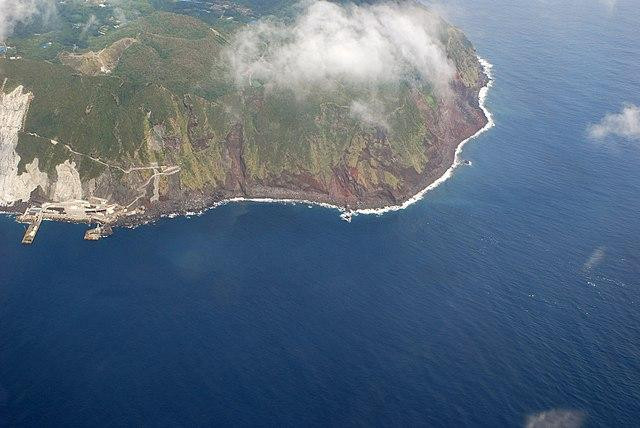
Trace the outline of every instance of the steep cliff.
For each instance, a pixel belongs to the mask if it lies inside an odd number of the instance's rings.
[[[168,212],[200,209],[222,199],[241,196],[304,199],[356,208],[379,207],[404,201],[442,175],[452,165],[456,146],[486,124],[486,118],[478,103],[479,90],[488,83],[473,47],[462,32],[434,17],[424,15],[430,28],[424,33],[426,49],[412,41],[400,57],[394,52],[374,81],[347,70],[333,75],[295,85],[298,75],[290,75],[290,86],[273,73],[287,74],[291,68],[278,69],[281,53],[291,49],[291,39],[297,37],[299,21],[273,24],[271,19],[225,31],[185,15],[157,12],[136,20],[104,37],[96,37],[86,52],[62,53],[54,61],[0,59],[0,79],[5,81],[0,100],[0,206],[31,200],[37,203],[99,197],[122,207],[143,209],[146,217]],[[250,36],[290,35],[269,41],[264,52],[260,43],[250,47],[256,58],[246,70],[238,68],[238,50],[246,54],[247,30]],[[368,12],[380,27],[380,33],[394,43],[406,37],[383,19],[386,8]],[[441,61],[440,68],[423,70],[414,57],[434,54],[424,61]],[[363,11],[337,10],[350,20]],[[263,32],[270,25],[278,31]],[[268,65],[271,74],[262,72]]]
[[[31,163],[27,164],[24,171],[20,173],[18,169],[20,158],[16,151],[19,135],[25,119],[31,99],[31,93],[25,93],[21,85],[9,92],[0,91],[0,205],[12,205],[16,202],[29,200],[31,194],[37,187],[48,188],[49,182],[46,174],[39,170],[38,160],[34,159]]]

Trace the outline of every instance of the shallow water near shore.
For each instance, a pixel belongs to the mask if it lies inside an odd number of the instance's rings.
[[[91,244],[82,240],[86,226],[45,222],[32,247],[19,245],[24,228],[9,217],[0,216],[0,425],[87,426],[236,424],[241,425],[518,426],[537,413],[557,409],[584,416],[586,426],[636,426],[640,413],[640,144],[613,137],[600,142],[587,139],[586,128],[626,102],[640,104],[640,47],[637,42],[640,13],[633,0],[618,1],[613,9],[597,1],[543,2],[458,1],[446,7],[449,20],[461,27],[493,67],[495,82],[486,101],[497,125],[465,146],[461,157],[473,161],[409,208],[379,216],[358,216],[346,224],[334,210],[304,205],[230,203],[195,217],[167,219],[133,229],[117,229],[111,237]]]

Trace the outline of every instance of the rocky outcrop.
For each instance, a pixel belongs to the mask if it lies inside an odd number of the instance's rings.
[[[83,195],[82,185],[79,173],[74,162],[67,160],[65,162],[56,166],[57,180],[52,186],[51,193],[51,200],[58,202],[77,199],[81,199]]]

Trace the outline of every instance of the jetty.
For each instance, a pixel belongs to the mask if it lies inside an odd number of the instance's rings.
[[[41,213],[34,216],[34,218],[30,221],[22,240],[22,244],[28,245],[32,244],[40,227],[42,221],[42,217]]]
[[[106,236],[110,235],[112,232],[110,225],[121,215],[128,211],[119,205],[110,203],[104,199],[93,197],[88,200],[72,200],[63,202],[51,203],[45,203],[40,206],[33,206],[28,208],[23,214],[18,217],[18,221],[24,223],[29,224],[22,241],[23,244],[32,244],[43,220],[64,221],[79,223],[97,224],[97,227],[88,230],[85,234],[84,239],[94,241]]]

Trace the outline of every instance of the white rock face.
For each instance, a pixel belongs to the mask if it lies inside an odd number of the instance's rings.
[[[65,162],[56,166],[56,170],[58,179],[52,187],[52,192],[51,197],[54,202],[59,202],[77,199],[82,199],[83,191],[79,173],[76,168],[75,162],[71,162],[67,159]]]
[[[9,206],[18,201],[28,201],[31,193],[39,186],[46,190],[48,186],[47,174],[38,169],[38,158],[26,166],[26,172],[18,174],[19,155],[15,151],[18,141],[18,134],[22,127],[29,105],[31,94],[23,92],[23,87],[19,86],[9,94],[0,92],[0,205]]]

